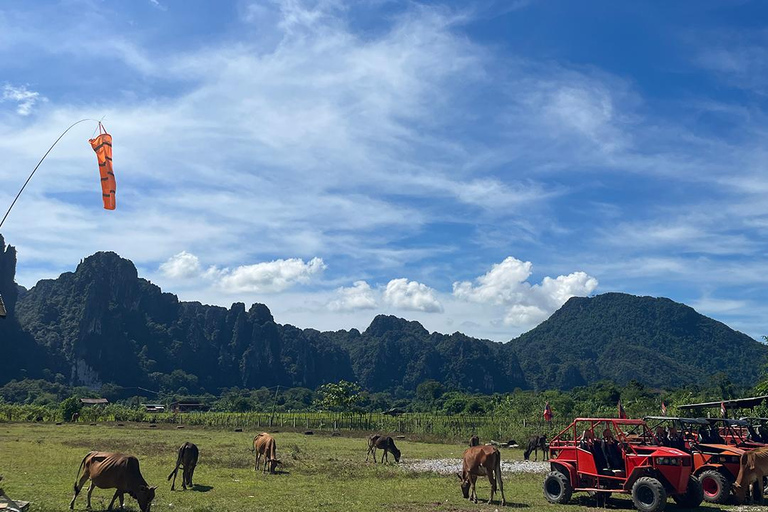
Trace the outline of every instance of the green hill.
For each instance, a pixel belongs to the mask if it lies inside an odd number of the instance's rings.
[[[275,386],[314,388],[321,384],[342,379],[356,381],[367,391],[413,391],[422,381],[434,379],[453,389],[490,393],[523,389],[570,388],[606,378],[622,384],[633,379],[651,387],[669,388],[706,383],[713,374],[723,371],[734,383],[751,385],[757,380],[768,348],[755,340],[672,300],[612,293],[590,298],[573,298],[541,325],[506,344],[477,339],[458,333],[450,335],[429,332],[417,322],[379,314],[363,333],[355,329],[326,332],[277,324],[266,305],[235,303],[229,308],[182,301],[141,277],[132,263],[111,252],[98,253],[82,261],[74,272],[64,273],[56,279],[43,280],[28,291],[18,289],[14,282],[16,254],[0,237],[0,288],[9,307],[9,318],[0,321],[0,385],[15,378],[40,377],[95,387],[105,383],[196,392],[217,392],[219,388]]]
[[[634,379],[648,386],[669,388],[692,384],[705,384],[715,373],[724,372],[735,383],[750,385],[756,381],[768,354],[768,347],[748,336],[732,329],[722,323],[700,314],[690,307],[665,298],[642,297],[619,293],[608,293],[589,298],[573,297],[545,322],[511,342],[509,346],[517,355],[530,386],[538,389],[555,388],[566,389],[603,379],[624,383]]]

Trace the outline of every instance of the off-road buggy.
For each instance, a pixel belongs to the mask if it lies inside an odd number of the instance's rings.
[[[657,512],[664,509],[669,495],[681,506],[694,508],[699,505],[704,497],[700,481],[692,473],[692,457],[682,450],[649,444],[653,436],[643,420],[607,418],[577,418],[569,426],[554,437],[550,443],[550,471],[545,478],[543,486],[544,496],[550,503],[563,504],[568,502],[574,492],[585,492],[595,495],[602,503],[613,493],[630,494],[636,508],[644,512]],[[608,438],[607,442],[590,442],[594,439]]]
[[[738,475],[741,455],[745,452],[745,449],[723,443],[711,443],[703,442],[699,433],[700,429],[710,430],[711,422],[703,418],[663,417],[655,417],[649,416],[644,418],[649,427],[653,432],[658,427],[675,427],[681,437],[682,448],[692,455],[693,473],[700,481],[703,489],[704,501],[721,504],[727,503],[731,494],[732,486]]]

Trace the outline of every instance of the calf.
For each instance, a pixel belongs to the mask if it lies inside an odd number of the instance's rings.
[[[506,502],[503,487],[501,472],[501,462],[500,451],[496,447],[484,445],[471,447],[464,451],[463,457],[462,474],[457,474],[461,484],[461,488],[464,498],[473,501],[477,504],[476,481],[478,476],[487,476],[491,485],[491,492],[488,504],[491,504],[498,485],[498,488],[502,494],[501,506],[505,506]]]
[[[537,461],[538,457],[538,451],[540,448],[543,453],[543,459],[548,461],[548,449],[546,435],[534,435],[529,439],[527,447],[524,453],[524,458],[526,461],[529,460],[529,455],[533,452],[535,457],[534,460]]]
[[[376,461],[376,449],[382,449],[384,452],[381,458],[382,464],[386,458],[388,462],[388,453],[391,452],[394,457],[396,462],[399,462],[401,454],[400,450],[396,447],[393,439],[389,436],[384,436],[376,434],[369,437],[368,442],[369,443],[368,452],[366,459],[368,462],[368,455],[373,455],[374,464]]]
[[[171,488],[172,492],[175,488],[175,481],[178,470],[181,465],[183,468],[182,485],[184,490],[186,490],[188,486],[193,487],[192,479],[199,455],[198,447],[194,444],[186,441],[179,449],[175,469],[169,474],[168,479],[169,481],[173,476],[173,480]]]
[[[78,470],[74,486],[74,495],[70,503],[70,509],[74,508],[75,500],[86,481],[90,479],[91,483],[87,493],[87,508],[91,510],[91,495],[95,486],[104,489],[116,488],[115,493],[107,510],[111,510],[116,499],[119,498],[121,509],[124,504],[124,494],[127,493],[136,499],[142,512],[150,512],[151,503],[155,496],[155,487],[150,487],[141,475],[138,461],[136,457],[117,453],[101,452],[92,451],[87,454],[82,461]],[[79,476],[82,469],[82,477]]]
[[[268,470],[270,474],[274,474],[276,466],[282,462],[276,458],[276,444],[274,439],[269,433],[261,433],[254,438],[252,451],[256,451],[255,470],[259,471],[259,463],[262,455],[265,457],[263,471],[265,474]]]
[[[751,494],[754,500],[758,502],[762,502],[763,492],[763,481],[764,477],[768,476],[768,447],[764,447],[749,451],[741,455],[739,472],[735,482],[733,484],[733,492],[739,503],[744,503],[747,493]]]

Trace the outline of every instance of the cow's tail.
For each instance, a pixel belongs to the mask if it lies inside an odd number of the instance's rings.
[[[173,476],[177,471],[180,464],[181,464],[183,453],[185,446],[182,446],[179,450],[177,458],[177,461],[174,469],[168,476],[167,480],[170,481]]]
[[[495,475],[495,479],[497,490],[501,491],[503,497],[503,485],[501,473],[501,455],[500,451],[496,448],[496,456],[495,471],[494,469]]]
[[[90,451],[82,460],[77,472],[73,487],[75,493],[78,493],[77,485],[80,477],[80,474],[84,466],[86,460],[91,453]]]

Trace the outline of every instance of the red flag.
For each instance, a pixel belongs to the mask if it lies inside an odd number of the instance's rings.
[[[552,419],[553,415],[550,406],[549,402],[546,402],[543,414],[545,421],[550,422]]]
[[[621,401],[619,398],[618,405],[618,418],[621,419],[627,419],[627,416],[625,411],[621,403]]]
[[[725,402],[721,402],[720,407],[721,417],[725,418],[726,416],[726,407],[724,403]]]
[[[661,403],[661,411],[663,416],[666,416],[667,414],[667,407],[665,402],[663,400]]]

